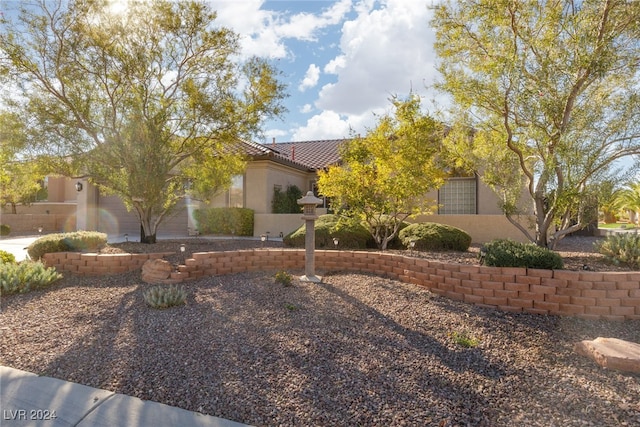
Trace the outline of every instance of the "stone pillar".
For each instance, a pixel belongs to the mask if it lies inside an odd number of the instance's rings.
[[[322,202],[322,200],[314,196],[310,190],[303,198],[297,200],[298,204],[303,206],[303,214],[302,219],[305,220],[305,275],[300,277],[300,281],[305,281],[317,283],[321,282],[321,278],[315,275],[315,261],[314,257],[315,253],[315,221],[318,217],[316,214],[316,206]]]
[[[87,180],[79,180],[78,183],[82,185],[81,187],[76,187],[77,191],[76,225],[76,230],[79,231],[83,230],[88,231],[96,231],[98,226],[98,188],[89,184]]]

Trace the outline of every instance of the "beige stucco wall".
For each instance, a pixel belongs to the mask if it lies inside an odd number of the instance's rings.
[[[251,209],[257,214],[266,214],[271,213],[271,203],[273,198],[274,186],[279,185],[285,192],[288,186],[295,185],[304,193],[309,190],[309,185],[315,178],[315,174],[309,173],[291,168],[269,161],[254,161],[248,163],[244,175],[244,207]],[[228,203],[227,198],[228,198],[227,191],[223,191],[213,197],[207,205],[209,207],[226,207]]]
[[[421,215],[414,218],[409,219],[408,222],[432,222],[450,225],[461,229],[468,233],[472,238],[472,243],[485,243],[498,238],[504,239],[506,238],[521,242],[528,242],[526,236],[514,225],[508,221],[504,215]],[[534,233],[534,218],[531,216],[521,216],[519,222],[529,229],[530,233]]]
[[[49,176],[47,179],[47,191],[48,195],[47,200],[50,202],[75,202],[77,199],[77,192],[74,184],[80,180],[74,180],[66,177],[56,176]]]
[[[245,174],[245,207],[253,209],[255,213],[271,213],[271,203],[273,198],[274,186],[279,185],[284,192],[289,185],[296,185],[304,194],[309,188],[309,183],[312,178],[310,174],[305,172],[286,167],[270,161],[255,161],[248,164]]]

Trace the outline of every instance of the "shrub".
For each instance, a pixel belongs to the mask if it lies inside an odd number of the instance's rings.
[[[144,291],[143,296],[146,303],[153,308],[162,309],[185,304],[186,300],[186,292],[183,287],[171,285],[169,286],[154,286]]]
[[[0,224],[0,236],[5,236],[10,234],[10,226],[5,224]]]
[[[521,267],[541,269],[563,269],[563,261],[559,254],[548,249],[540,247],[532,243],[521,243],[506,239],[498,239],[485,244],[481,252],[484,262],[487,266],[506,267]]]
[[[15,256],[11,253],[3,250],[0,250],[0,264],[2,263],[6,263],[15,264],[16,262]]]
[[[416,243],[414,249],[419,251],[434,250],[444,250],[467,251],[471,243],[471,235],[460,229],[452,226],[436,223],[426,222],[412,224],[400,231],[399,238],[405,247],[409,247],[412,240]]]
[[[339,249],[362,249],[368,247],[375,247],[372,237],[368,230],[362,224],[348,223],[339,223],[339,215],[328,214],[322,215],[315,221],[315,242],[316,248],[334,248],[333,238],[339,238]],[[285,236],[283,241],[286,246],[295,247],[305,247],[306,229],[304,223],[301,227]]]
[[[205,209],[198,209],[194,211],[194,217],[198,230],[203,234],[216,234],[246,236],[253,236],[254,222],[254,211],[246,208],[209,208]]]
[[[285,271],[280,271],[275,274],[274,279],[276,283],[280,283],[284,286],[289,286],[292,284],[293,276],[287,272]]]
[[[107,245],[107,235],[103,233],[88,231],[76,231],[78,232],[48,234],[32,242],[27,248],[27,252],[31,259],[38,260],[47,253],[63,252],[96,251]]]
[[[625,264],[631,268],[634,269],[640,266],[640,234],[636,233],[622,233],[609,236],[604,240],[595,244],[596,250],[605,257],[606,260],[616,265]]]
[[[455,331],[449,334],[449,335],[454,343],[462,347],[467,348],[472,348],[476,347],[480,344],[480,340],[466,332],[459,332]]]
[[[272,202],[272,213],[276,214],[283,213],[300,213],[302,208],[297,202],[298,199],[302,198],[302,192],[296,185],[289,185],[284,193],[279,187],[274,187],[274,192]]]
[[[18,264],[12,263],[0,263],[0,289],[3,294],[20,293],[25,293],[35,289],[47,286],[62,278],[62,275],[57,272],[53,267],[48,268],[38,261],[25,261]]]

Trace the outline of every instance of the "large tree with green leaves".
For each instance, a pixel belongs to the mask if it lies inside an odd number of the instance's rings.
[[[0,33],[0,45],[6,57],[1,63],[20,93],[5,101],[21,111],[30,122],[29,139],[50,156],[56,156],[59,171],[70,176],[84,176],[104,191],[118,195],[140,217],[143,241],[154,242],[158,226],[174,208],[187,189],[209,192],[229,183],[231,176],[242,170],[243,162],[235,146],[240,138],[250,138],[258,133],[264,120],[283,112],[284,85],[278,81],[278,72],[268,62],[254,58],[242,61],[237,34],[215,24],[216,14],[203,2],[196,0],[181,1],[157,0],[127,2],[127,10],[118,10],[110,0],[89,0],[55,1],[41,0],[23,6],[18,18],[12,21],[6,12]]]
[[[445,2],[435,7],[433,23],[437,36],[435,48],[440,58],[439,70],[442,75],[441,89],[450,94],[455,109],[468,132],[452,132],[449,142],[478,170],[485,171],[482,178],[501,194],[505,216],[540,246],[552,246],[564,236],[585,226],[591,218],[589,204],[599,182],[608,178],[619,160],[640,155],[640,98],[638,94],[640,58],[640,2],[633,0],[521,0],[461,0],[454,2]],[[532,205],[535,218],[535,236],[516,219],[521,207]]]
[[[5,205],[11,205],[11,213],[17,213],[16,204],[27,204],[34,201],[36,195],[42,188],[42,182],[46,175],[43,166],[31,155],[27,149],[26,133],[22,121],[19,116],[0,110],[0,204]]]
[[[395,115],[380,116],[376,127],[369,130],[365,136],[351,138],[341,149],[342,163],[319,172],[318,187],[321,194],[331,198],[331,206],[338,212],[367,225],[379,248],[385,250],[389,242],[396,236],[403,221],[412,215],[429,211],[435,203],[426,199],[426,193],[443,184],[445,174],[440,164],[442,143],[442,128],[440,124],[420,111],[420,99],[413,95],[405,100],[394,99]]]

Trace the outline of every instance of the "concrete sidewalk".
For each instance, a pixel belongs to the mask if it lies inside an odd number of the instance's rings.
[[[5,427],[48,426],[59,427],[75,426],[82,427],[111,427],[115,426],[132,427],[163,426],[242,427],[243,424],[154,402],[148,401],[53,378],[39,376],[28,372],[8,367],[0,366],[0,406],[2,410],[0,417],[0,426]]]

